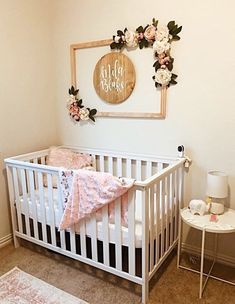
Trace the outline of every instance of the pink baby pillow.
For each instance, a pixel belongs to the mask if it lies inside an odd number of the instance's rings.
[[[46,164],[50,166],[62,167],[68,169],[72,169],[76,170],[77,169],[81,169],[88,166],[92,166],[93,160],[92,156],[88,154],[84,154],[73,152],[72,150],[63,148],[51,148],[49,152],[49,154],[46,160]]]
[[[49,166],[59,167],[67,169],[75,170],[80,169],[84,169],[93,167],[93,160],[92,155],[73,152],[72,150],[64,148],[52,147],[54,148],[50,148],[49,153],[46,159],[46,164]],[[53,186],[53,187],[57,187],[57,180],[54,176],[52,182]],[[47,186],[47,182],[48,181],[44,180],[44,185]]]

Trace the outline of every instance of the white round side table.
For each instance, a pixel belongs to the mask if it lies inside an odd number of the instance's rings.
[[[217,244],[217,234],[231,233],[235,232],[235,210],[226,208],[222,215],[217,215],[217,221],[215,222],[210,221],[210,213],[202,216],[197,215],[193,215],[187,207],[181,210],[180,214],[179,233],[178,248],[177,263],[177,267],[198,273],[200,273],[199,298],[201,298],[208,279],[209,277],[224,282],[228,283],[235,286],[235,283],[210,275],[216,260]],[[194,270],[184,266],[180,265],[180,261],[182,237],[182,220],[186,224],[202,232],[201,253],[201,260],[200,271]],[[213,233],[215,234],[215,238],[214,259],[211,267],[207,275],[203,272],[204,262],[204,257],[205,235],[206,232]],[[206,280],[203,286],[203,275],[206,275]]]

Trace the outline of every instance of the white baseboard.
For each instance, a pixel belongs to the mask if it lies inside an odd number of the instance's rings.
[[[217,256],[217,261],[220,263],[225,264],[230,266],[235,267],[235,257],[233,257],[221,254],[222,253],[218,253]],[[185,243],[182,243],[182,250],[194,255],[200,256],[201,254],[201,248],[199,248],[195,246],[189,245]],[[212,254],[214,254],[212,250],[206,250],[205,248],[205,257],[209,259],[213,259],[214,255]]]
[[[4,247],[11,243],[12,241],[12,234],[10,234],[0,239],[0,248]]]

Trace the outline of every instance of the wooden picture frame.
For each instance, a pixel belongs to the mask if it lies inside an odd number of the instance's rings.
[[[161,119],[165,119],[166,115],[166,105],[167,87],[161,87],[160,107],[160,111],[158,112],[97,112],[96,117],[118,117],[139,118],[144,118]],[[72,44],[70,47],[71,70],[71,85],[72,85],[76,88],[77,79],[76,62],[76,52],[80,49],[91,48],[104,46],[108,46],[114,41],[111,39],[106,39],[108,40],[103,40],[93,41],[82,43]]]

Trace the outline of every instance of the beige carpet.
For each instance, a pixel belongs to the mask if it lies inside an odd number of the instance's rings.
[[[117,277],[79,262],[49,251],[40,247],[27,242],[23,242],[21,247],[16,249],[11,245],[0,250],[0,276],[16,266],[22,270],[52,285],[92,304],[136,304],[141,302],[141,287],[126,280],[121,279]],[[198,296],[199,288],[199,275],[182,269],[178,270],[176,266],[176,256],[174,252],[152,280],[151,279],[149,304],[235,304],[235,287],[221,282],[210,279],[203,295],[203,299],[199,300]],[[228,279],[235,279],[235,268],[217,265],[214,271]],[[192,261],[191,256],[185,255],[182,262],[189,264],[195,268],[199,268],[199,260],[195,259]]]
[[[33,303],[42,304],[89,304],[81,300],[39,279],[22,271],[19,268],[15,267],[14,268],[2,276],[0,278],[0,303],[5,304],[29,304]]]

